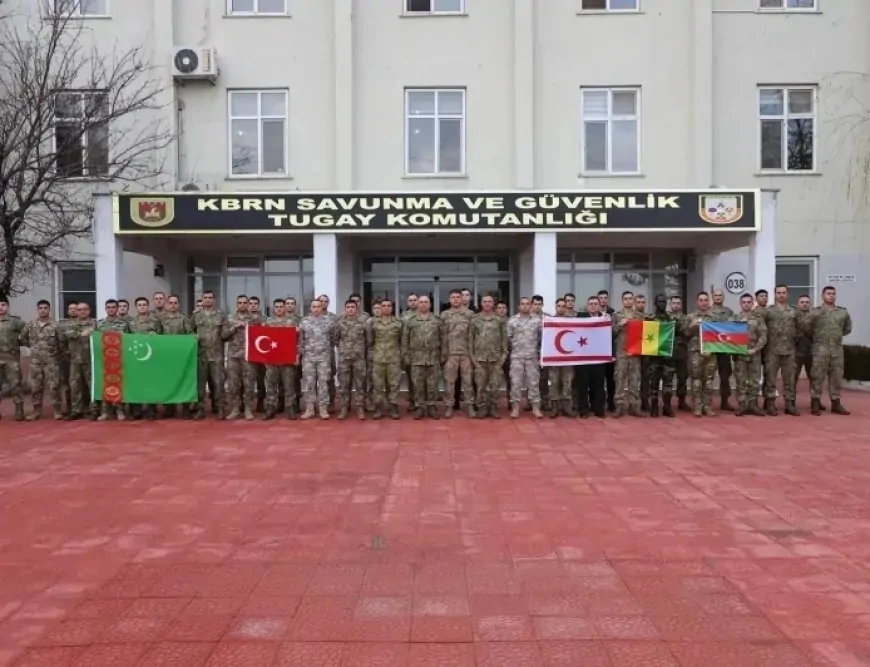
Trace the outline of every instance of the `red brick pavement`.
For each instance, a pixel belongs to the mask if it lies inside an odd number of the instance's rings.
[[[0,666],[25,667],[865,667],[870,664],[870,395],[848,394],[852,417],[678,419],[651,421],[503,421],[258,423],[174,422],[116,424],[0,422]]]

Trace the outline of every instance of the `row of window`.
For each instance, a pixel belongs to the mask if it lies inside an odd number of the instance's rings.
[[[227,13],[233,15],[288,15],[290,0],[227,0]],[[466,10],[466,0],[403,0],[403,11],[408,14],[417,15],[464,14]],[[109,16],[109,0],[54,0],[55,11],[59,14],[71,13],[76,16]],[[602,12],[637,12],[641,10],[641,0],[581,0],[582,11]],[[816,11],[818,0],[758,0],[759,9],[764,10],[797,11]]]

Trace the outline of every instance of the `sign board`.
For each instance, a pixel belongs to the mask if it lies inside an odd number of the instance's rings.
[[[138,235],[179,234],[274,234],[343,233],[360,234],[407,232],[441,233],[558,231],[568,233],[585,232],[687,232],[720,233],[757,231],[760,226],[760,191],[754,190],[547,191],[449,191],[376,193],[372,192],[251,193],[173,192],[113,195],[115,233]]]
[[[742,294],[747,291],[747,280],[745,275],[741,272],[732,272],[725,278],[725,287],[728,292],[735,295]]]
[[[856,283],[856,274],[836,274],[834,275],[827,275],[826,281],[828,284],[833,283]]]

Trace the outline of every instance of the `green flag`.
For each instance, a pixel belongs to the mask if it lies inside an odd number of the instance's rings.
[[[193,403],[197,401],[197,338],[192,335],[156,335],[126,334],[110,331],[91,334],[92,383],[92,400],[116,403],[151,404],[178,404]]]

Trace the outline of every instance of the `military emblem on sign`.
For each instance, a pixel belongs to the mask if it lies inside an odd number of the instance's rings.
[[[174,200],[170,198],[148,197],[133,197],[130,201],[130,215],[133,222],[140,226],[148,228],[157,228],[165,226],[171,223],[175,218]]]
[[[702,220],[711,224],[720,225],[725,225],[732,224],[740,220],[743,216],[743,195],[701,195],[699,203],[699,214]]]

